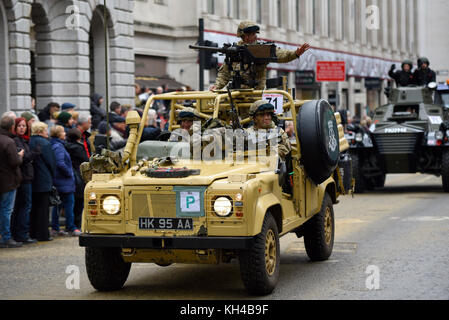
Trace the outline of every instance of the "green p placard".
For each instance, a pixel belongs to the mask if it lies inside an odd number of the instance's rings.
[[[173,188],[176,193],[176,211],[177,217],[205,217],[204,206],[204,194],[206,190],[206,187],[190,187],[178,186]]]

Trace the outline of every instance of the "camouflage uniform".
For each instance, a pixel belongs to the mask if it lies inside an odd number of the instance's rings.
[[[276,126],[273,121],[270,126],[262,129],[258,128],[254,125],[246,130],[249,138],[258,136],[258,130],[266,130],[268,135],[272,130],[275,130],[277,135],[278,149],[278,154],[284,161],[286,157],[292,150],[288,135],[283,129]],[[265,106],[270,104],[264,100],[259,100],[251,105],[250,110],[250,115],[254,117],[258,113],[260,107],[265,105]],[[274,111],[274,106],[272,106],[272,110]]]
[[[233,63],[232,65],[233,71],[231,72],[226,64],[223,64],[219,70],[215,84],[217,89],[221,89],[225,87],[232,78],[234,71],[240,71],[241,67],[240,63]],[[253,89],[262,90],[265,88],[266,82],[266,72],[267,64],[263,64],[259,65],[256,65],[256,80],[259,84]],[[298,58],[296,51],[288,50],[277,48],[276,53],[279,63],[287,63],[292,61]],[[237,32],[237,36],[241,37],[243,34],[243,29],[247,27],[255,27],[256,25],[249,21],[245,21],[240,24]],[[246,72],[242,72],[240,73],[243,78],[245,82],[249,83],[250,77],[250,73],[248,69]],[[238,41],[237,45],[242,45],[246,44],[242,41]],[[243,85],[242,88],[245,89],[250,89],[247,85]],[[250,44],[258,44],[256,42]]]

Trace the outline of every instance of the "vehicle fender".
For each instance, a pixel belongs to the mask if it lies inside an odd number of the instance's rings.
[[[268,193],[258,198],[255,207],[253,218],[254,219],[252,224],[249,224],[250,226],[252,225],[252,229],[248,230],[250,235],[256,235],[260,233],[262,229],[262,225],[266,214],[269,209],[273,207],[272,213],[277,223],[279,232],[281,232],[282,222],[282,212],[280,202],[278,198],[272,193]]]

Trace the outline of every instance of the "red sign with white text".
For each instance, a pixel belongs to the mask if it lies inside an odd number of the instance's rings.
[[[316,82],[343,82],[346,80],[345,65],[345,61],[317,61],[316,70]]]

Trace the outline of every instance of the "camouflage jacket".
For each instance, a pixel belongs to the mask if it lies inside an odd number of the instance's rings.
[[[266,130],[268,135],[270,131],[274,129],[277,130],[278,138],[277,137],[278,149],[278,153],[281,158],[281,159],[285,160],[286,155],[290,153],[292,149],[291,146],[288,135],[287,134],[283,129],[276,126],[274,122],[272,122],[271,126],[267,129]],[[248,137],[250,140],[253,136],[257,138],[258,134],[258,129],[254,127],[256,126],[252,126],[246,130],[248,135]]]
[[[240,63],[233,63],[232,66],[234,71],[231,72],[226,64],[224,64],[220,67],[215,84],[217,89],[221,89],[225,87],[232,78],[234,72],[241,69]],[[256,80],[259,84],[253,89],[262,90],[265,88],[266,82],[266,72],[267,64],[256,65]],[[277,48],[276,53],[279,63],[287,63],[292,61],[298,58],[295,51]],[[245,72],[241,73],[242,77],[244,78],[245,82],[249,82],[250,78],[249,69]],[[241,41],[236,44],[239,45],[244,45],[243,41]],[[243,85],[242,88],[245,89],[249,89],[248,86]]]

